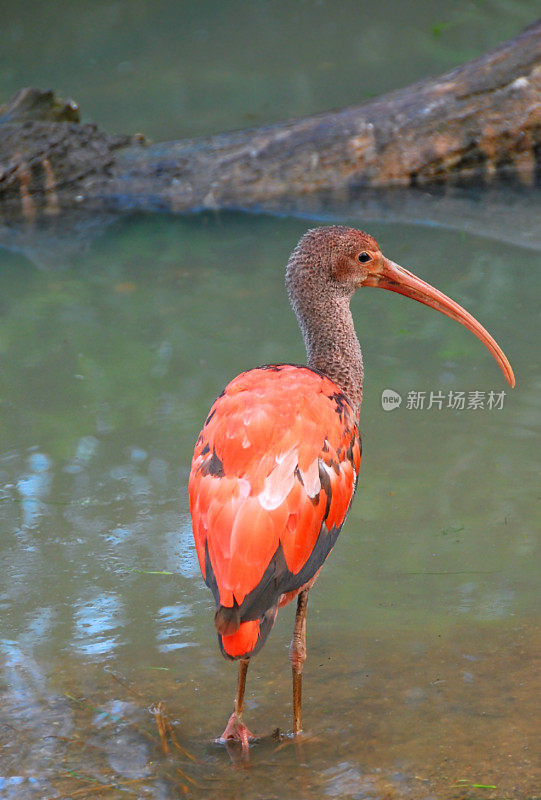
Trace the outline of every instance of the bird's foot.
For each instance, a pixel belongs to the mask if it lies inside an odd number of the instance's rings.
[[[259,737],[255,736],[240,719],[236,712],[232,712],[223,734],[215,741],[219,743],[227,745],[236,742],[240,742],[243,754],[247,755],[249,748],[249,743],[257,740]]]

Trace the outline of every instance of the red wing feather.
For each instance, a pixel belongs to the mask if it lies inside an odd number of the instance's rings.
[[[281,552],[285,561],[283,581],[285,591],[289,591],[298,574],[307,582],[321,566],[334,541],[315,558],[316,544],[324,527],[337,533],[343,523],[354,491],[360,464],[360,442],[353,412],[346,398],[335,384],[323,375],[304,367],[280,365],[273,367],[255,369],[240,375],[230,383],[213,405],[195,448],[189,484],[190,503],[197,554],[204,578],[214,591],[216,602],[225,608],[253,604],[253,594],[260,590],[272,605],[260,610],[261,616],[279,601],[268,593],[269,580],[275,580],[278,595],[280,590],[280,574],[267,577],[277,552]],[[222,638],[222,646],[229,655],[236,657],[252,650],[259,634],[259,626],[243,620],[238,632]],[[213,575],[206,574],[209,565]]]

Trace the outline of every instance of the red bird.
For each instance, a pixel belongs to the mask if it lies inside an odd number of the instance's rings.
[[[439,291],[383,256],[374,238],[363,232],[337,225],[307,231],[291,255],[286,270],[287,291],[301,329],[307,352],[308,366],[288,364],[267,365],[246,371],[230,382],[212,406],[196,444],[188,483],[194,536],[201,572],[216,601],[215,624],[223,656],[240,661],[235,707],[220,741],[239,740],[245,753],[252,735],[241,719],[248,660],[261,649],[274,623],[278,608],[297,598],[297,609],[290,655],[293,677],[293,734],[301,732],[301,690],[303,663],[306,657],[305,629],[308,592],[335,543],[344,522],[355,491],[361,458],[361,441],[357,426],[363,389],[363,361],[350,310],[350,300],[357,289],[366,286],[390,289],[437,309],[470,329],[490,349],[511,387],[515,382],[510,363],[491,336],[468,312]]]

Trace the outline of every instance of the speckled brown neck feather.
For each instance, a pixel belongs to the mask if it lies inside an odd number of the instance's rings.
[[[384,256],[374,238],[362,231],[342,226],[330,226],[311,229],[304,235],[291,255],[286,270],[286,284],[291,304],[296,314],[305,342],[309,366],[322,372],[337,384],[347,396],[358,417],[362,398],[363,370],[362,355],[350,312],[350,301],[355,291],[363,286],[384,288],[416,300],[459,322],[476,335],[492,354],[500,366],[510,386],[515,387],[515,378],[510,364],[502,350],[482,325],[456,302],[410,272]]]
[[[349,399],[358,417],[362,398],[363,376],[363,363],[361,349],[354,327],[350,309],[350,303],[354,289],[333,277],[339,268],[342,243],[351,230],[337,226],[313,229],[305,234],[291,255],[286,270],[286,285],[290,301],[297,317],[306,347],[308,365],[322,372],[337,384]]]

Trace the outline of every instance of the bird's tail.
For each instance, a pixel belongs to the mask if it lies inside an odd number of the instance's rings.
[[[215,625],[218,632],[218,638],[222,654],[229,659],[248,658],[256,654],[264,643],[274,623],[277,612],[277,605],[269,609],[258,619],[242,621],[239,606],[225,607],[220,605],[215,614]]]

